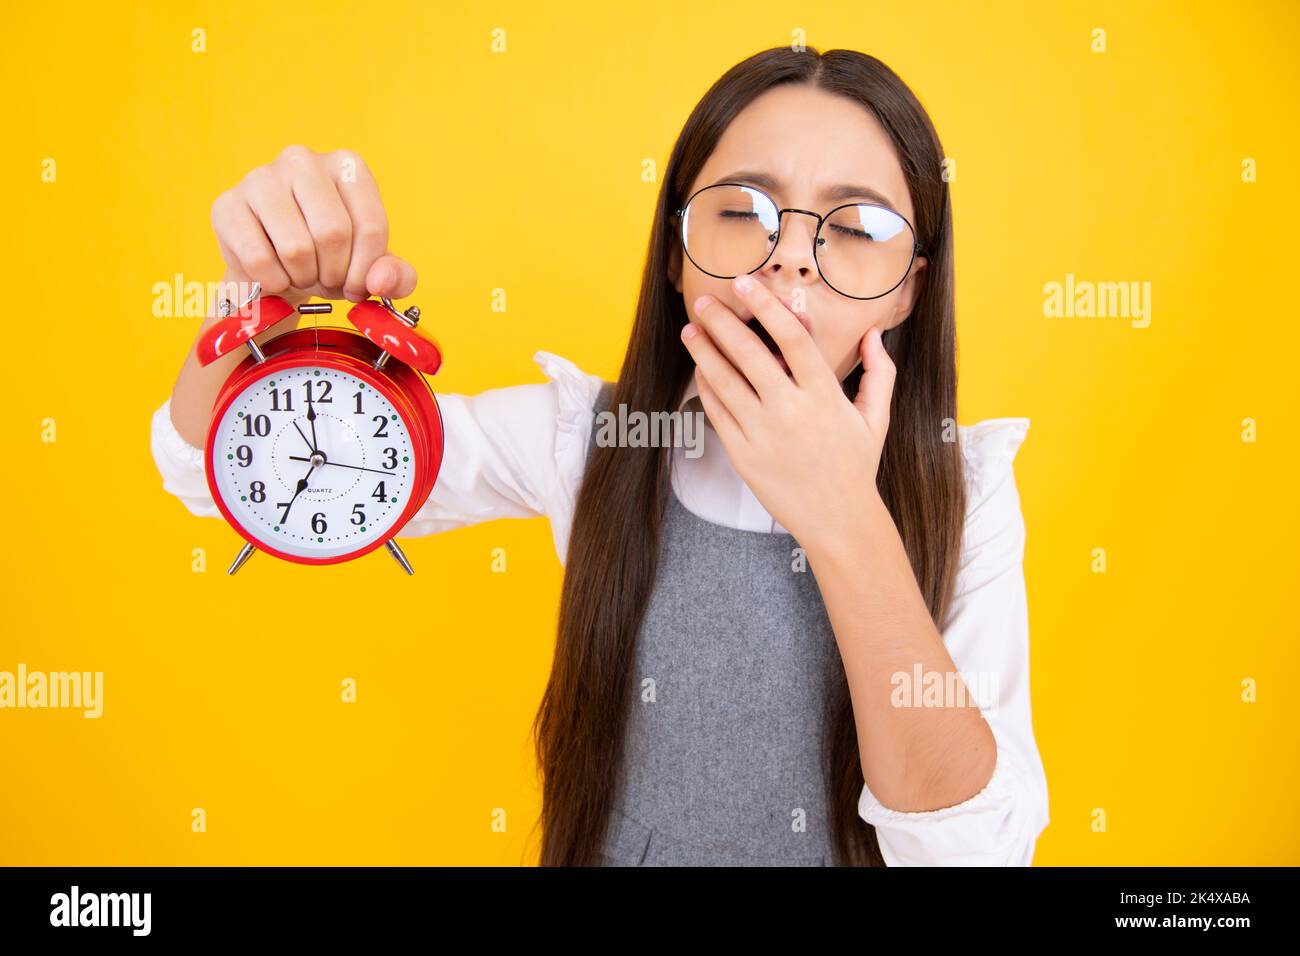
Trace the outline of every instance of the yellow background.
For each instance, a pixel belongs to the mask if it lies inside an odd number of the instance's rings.
[[[189,6],[23,4],[7,17],[0,63],[9,355],[0,479],[7,519],[0,670],[103,670],[106,712],[96,721],[69,710],[0,710],[0,864],[519,864],[537,859],[530,831],[540,805],[528,730],[550,666],[561,573],[546,520],[501,521],[404,543],[418,574],[408,581],[382,553],[332,569],[301,568],[257,555],[235,579],[223,573],[240,542],[221,520],[195,518],[163,490],[147,445],[150,414],[167,396],[198,321],[152,316],[154,282],[221,278],[208,212],[215,195],[292,143],[357,150],[376,172],[391,219],[392,247],[420,269],[417,301],[448,355],[434,387],[454,393],[543,380],[530,356],[542,347],[612,380],[627,340],[657,185],[641,181],[643,159],[663,165],[690,108],[727,67],[804,29],[810,46],[856,48],[881,57],[919,93],[954,159],[962,422],[1026,415],[1033,423],[1016,465],[1027,523],[1035,730],[1049,778],[1052,822],[1038,842],[1036,864],[1298,864],[1297,761],[1297,474],[1295,262],[1297,14],[1293,3],[638,4],[208,3]],[[1044,317],[1043,283],[1077,279],[1152,283],[1152,323]],[[342,678],[358,680],[358,704],[339,703]],[[507,548],[508,573],[491,573],[491,551]],[[508,313],[489,310],[496,287],[508,290]],[[206,809],[207,833],[190,832],[194,807]],[[1243,158],[1258,161],[1258,182],[1242,183]],[[207,573],[191,571],[193,548],[207,549]],[[1107,549],[1107,573],[1091,571],[1093,548]],[[1242,419],[1257,420],[1258,442],[1241,441]],[[1258,682],[1258,703],[1240,701],[1245,678]],[[207,52],[190,52],[193,28],[206,30]],[[495,27],[506,29],[507,53],[490,52]],[[40,181],[43,159],[57,160],[57,182]],[[44,418],[56,419],[57,442],[40,441]],[[493,809],[507,811],[506,833],[491,831]],[[1107,31],[1107,52],[1091,51],[1095,27]],[[1094,808],[1106,811],[1106,833],[1092,831]]]

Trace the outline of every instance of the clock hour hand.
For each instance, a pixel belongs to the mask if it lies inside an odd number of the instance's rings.
[[[311,461],[311,464],[306,475],[298,481],[295,491],[289,502],[282,504],[277,503],[277,505],[285,508],[284,512],[281,518],[281,525],[287,522],[289,511],[298,496],[306,489],[310,475],[317,466],[318,462],[314,459],[302,459]]]
[[[380,470],[367,468],[360,466],[349,465],[327,460],[325,460],[324,465],[341,467],[387,475],[391,477],[395,473],[392,471]],[[311,460],[300,456],[288,456],[290,460],[301,461]]]

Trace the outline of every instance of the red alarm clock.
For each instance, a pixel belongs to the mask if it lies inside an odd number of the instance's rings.
[[[295,312],[294,307],[278,296],[261,297],[257,284],[240,309],[223,302],[220,319],[200,337],[195,350],[202,366],[243,345],[250,353],[221,387],[209,426],[205,451],[207,484],[222,515],[246,542],[227,572],[233,575],[256,549],[295,563],[321,565],[353,560],[383,545],[409,575],[413,568],[393,539],[429,497],[439,473],[444,448],[442,416],[432,389],[421,373],[435,375],[441,364],[441,350],[432,336],[418,325],[418,307],[399,312],[387,298],[356,303],[346,317],[355,328],[299,328],[258,346],[253,337]],[[300,314],[329,313],[330,303],[299,305]]]

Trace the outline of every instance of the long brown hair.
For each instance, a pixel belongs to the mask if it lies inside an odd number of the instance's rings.
[[[698,102],[674,146],[657,202],[634,325],[611,402],[633,411],[665,411],[676,407],[694,364],[678,336],[688,313],[667,272],[677,235],[672,216],[733,118],[756,97],[779,84],[806,83],[861,103],[880,121],[896,147],[913,203],[917,236],[929,263],[912,315],[882,336],[897,371],[888,431],[877,478],[878,489],[897,526],[922,593],[936,623],[943,622],[952,596],[964,523],[965,499],[960,453],[955,441],[956,385],[951,216],[940,141],[923,107],[901,79],[879,60],[855,51],[778,48],[757,53],[729,69]],[[633,660],[642,621],[656,579],[660,529],[670,485],[671,448],[599,446],[593,443],[577,500],[566,560],[553,669],[533,727],[543,788],[541,865],[598,865],[619,781],[627,714],[634,699]],[[833,842],[838,865],[883,865],[874,829],[856,811],[864,781],[847,682],[839,669],[822,753]],[[860,366],[844,381],[846,397],[855,396],[862,373]]]

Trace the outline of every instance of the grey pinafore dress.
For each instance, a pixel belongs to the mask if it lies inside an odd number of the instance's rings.
[[[670,490],[662,532],[659,568],[635,654],[634,686],[618,795],[604,846],[603,863],[610,866],[833,865],[821,754],[824,719],[831,678],[842,668],[835,639],[814,577],[793,536],[732,529],[703,519],[684,507]],[[595,409],[606,409],[613,387],[605,383]],[[595,423],[589,448],[595,447]]]

